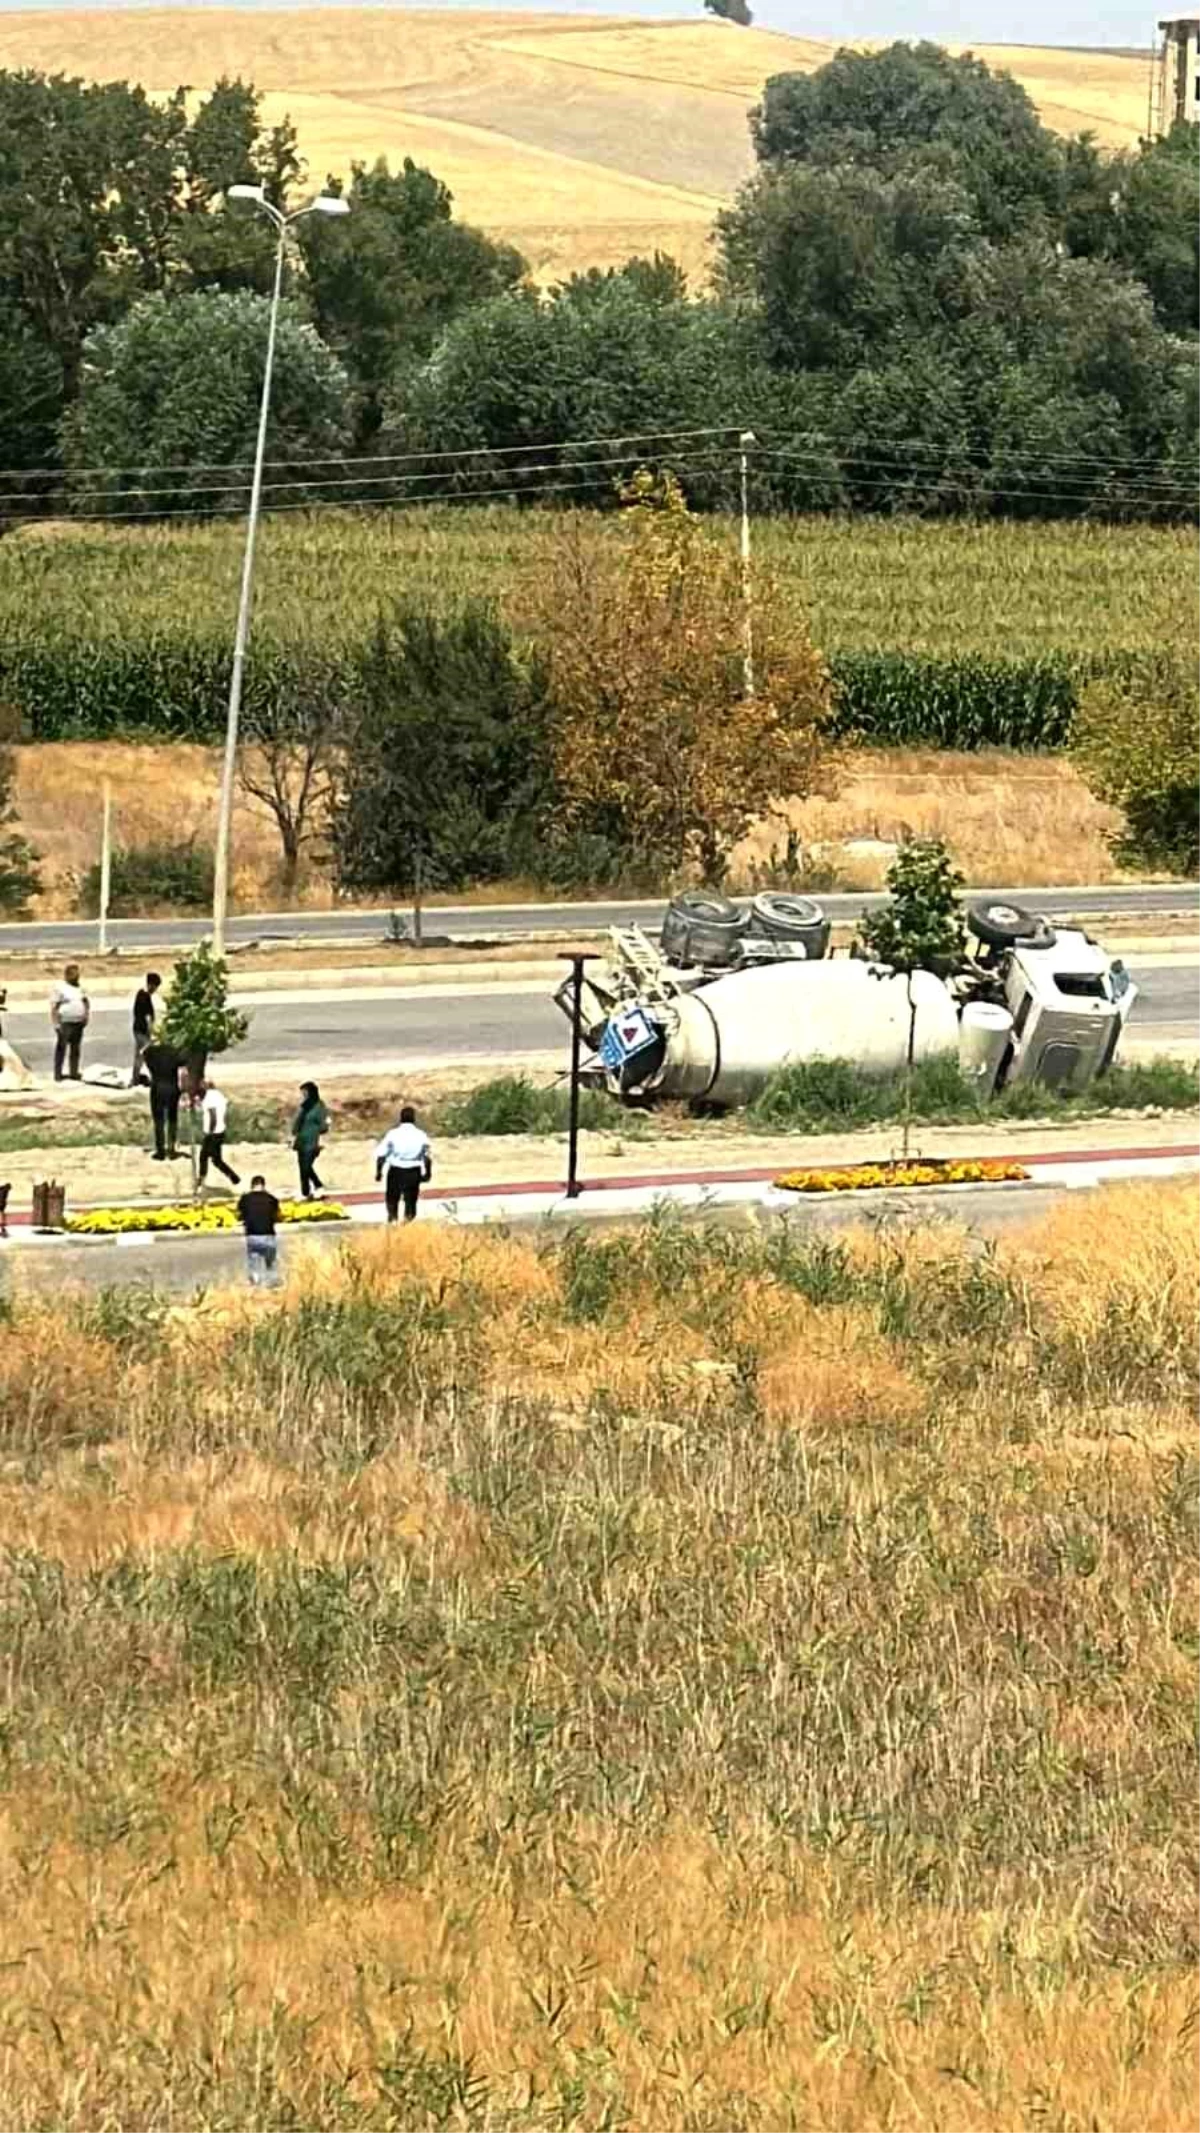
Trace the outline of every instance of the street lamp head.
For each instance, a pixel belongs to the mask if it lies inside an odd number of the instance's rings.
[[[251,200],[260,205],[265,204],[264,186],[237,182],[226,189],[226,199]]]
[[[747,448],[755,446],[758,441],[755,434],[751,430],[747,430],[742,433],[739,441],[742,448]]]
[[[319,195],[311,204],[311,211],[331,216],[344,216],[350,212],[350,204],[343,196]]]

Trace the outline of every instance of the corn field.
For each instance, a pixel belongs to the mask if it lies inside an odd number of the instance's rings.
[[[1192,529],[813,519],[763,522],[755,531],[755,566],[774,577],[831,661],[839,687],[842,730],[883,741],[959,746],[1058,746],[1067,735],[1080,676],[1147,661],[1191,659],[1195,609],[1180,594],[1195,575],[1197,540]],[[36,738],[96,736],[126,730],[203,736],[222,718],[243,531],[232,523],[165,530],[28,527],[0,542],[0,699],[17,709]],[[466,597],[495,598],[517,628],[568,521],[599,549],[615,535],[612,516],[524,512],[496,507],[373,515],[328,512],[268,520],[261,532],[249,697],[292,691],[316,661],[335,670],[384,606],[402,599],[437,608]]]

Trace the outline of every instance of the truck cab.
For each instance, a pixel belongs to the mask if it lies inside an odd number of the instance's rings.
[[[1121,962],[1111,958],[1080,929],[1058,928],[1043,942],[1016,944],[1005,953],[1004,996],[1013,1024],[1007,1055],[998,1077],[998,1085],[1033,1079],[1052,1087],[1079,1087],[1108,1070],[1137,991]]]

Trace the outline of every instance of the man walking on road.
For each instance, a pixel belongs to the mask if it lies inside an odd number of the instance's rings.
[[[228,1100],[215,1084],[207,1080],[201,1084],[203,1137],[199,1157],[198,1181],[201,1186],[205,1184],[209,1162],[236,1186],[240,1184],[240,1177],[225,1160],[223,1149],[228,1110]]]
[[[278,1252],[276,1229],[281,1210],[279,1200],[267,1190],[265,1179],[261,1174],[251,1178],[250,1190],[238,1201],[238,1214],[244,1229],[249,1281],[252,1286],[274,1286]]]
[[[53,989],[50,1006],[51,1020],[55,1034],[54,1078],[57,1083],[63,1080],[65,1066],[70,1079],[81,1079],[80,1058],[83,1035],[90,1013],[90,1003],[81,986],[79,965],[72,963],[65,967],[63,978]]]
[[[402,1202],[405,1222],[410,1223],[416,1218],[421,1186],[432,1177],[432,1153],[430,1139],[417,1124],[414,1107],[406,1106],[401,1109],[398,1123],[380,1140],[375,1153],[375,1174],[377,1183],[384,1177],[388,1224],[395,1223]]]
[[[145,985],[136,992],[133,1004],[132,1021],[133,1053],[130,1086],[139,1086],[145,1078],[143,1071],[144,1055],[153,1038],[156,1014],[154,997],[161,985],[161,977],[156,971],[146,975]]]
[[[149,1096],[155,1143],[153,1160],[175,1160],[178,1154],[177,1139],[180,1098],[180,1074],[185,1064],[183,1053],[165,1042],[152,1039],[143,1053],[142,1063],[149,1078]]]

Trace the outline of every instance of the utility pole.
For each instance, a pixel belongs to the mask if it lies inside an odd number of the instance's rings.
[[[749,452],[758,442],[752,431],[744,431],[740,437],[740,483],[741,517],[740,542],[743,605],[744,611],[744,696],[747,701],[753,700],[755,693],[751,559],[751,540],[749,502]]]
[[[105,956],[108,951],[108,916],[111,886],[111,781],[105,778],[102,785],[102,822],[98,918],[98,953]]]

